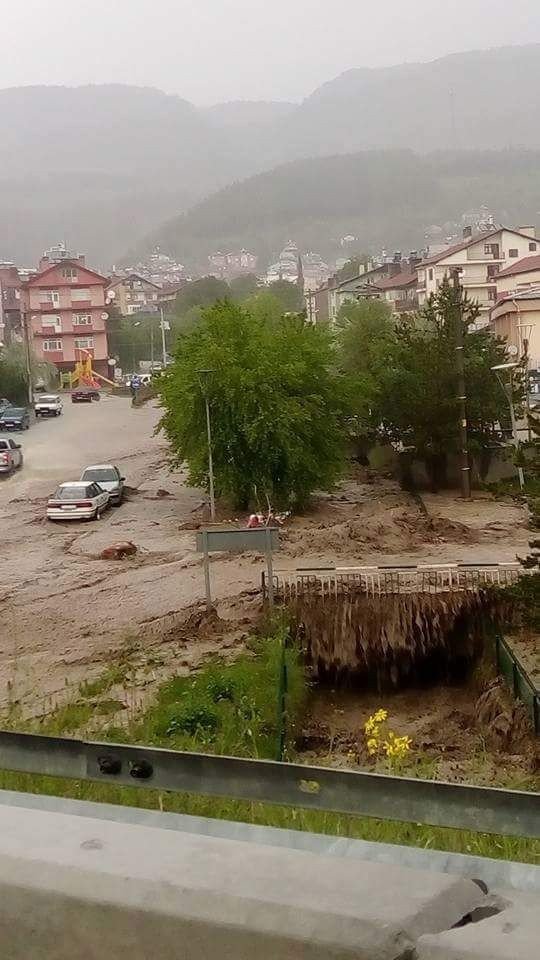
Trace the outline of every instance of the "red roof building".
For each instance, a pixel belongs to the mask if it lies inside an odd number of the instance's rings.
[[[83,361],[91,356],[95,371],[106,378],[108,374],[108,355],[106,294],[108,279],[85,266],[83,258],[75,259],[64,259],[59,262],[41,261],[44,268],[22,286],[21,299],[29,336],[34,353],[38,359],[50,361],[62,372],[73,371],[77,361]]]

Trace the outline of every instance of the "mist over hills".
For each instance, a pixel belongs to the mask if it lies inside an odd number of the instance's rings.
[[[145,253],[157,244],[193,265],[203,263],[209,251],[247,247],[264,261],[276,254],[288,238],[295,238],[304,249],[314,249],[330,259],[342,255],[339,240],[348,234],[358,238],[356,249],[367,252],[390,246],[405,252],[423,247],[427,227],[455,220],[465,211],[485,203],[498,219],[511,225],[534,223],[540,219],[540,151],[437,152],[423,155],[407,151],[387,150],[295,161],[220,190],[150,235],[138,251]]]
[[[235,182],[302,158],[350,154],[365,150],[408,149],[418,154],[460,150],[540,149],[540,44],[453,55],[428,63],[349,71],[320,87],[300,104],[241,102],[198,108],[179,97],[148,88],[113,85],[78,87],[26,87],[0,91],[0,224],[0,256],[33,263],[44,247],[61,238],[82,251],[97,265],[106,267],[129,248],[147,248],[147,237],[171,236],[178,256],[191,257],[191,249],[181,251],[169,224],[160,232],[159,226],[230,183],[232,192],[211,201],[210,210],[230,209],[230,198],[242,197]],[[349,213],[325,210],[340,187],[327,179],[337,175],[336,160],[328,165],[292,167],[288,174],[276,170],[275,188],[282,198],[278,212],[267,209],[265,215],[269,235],[282,229],[286,238],[298,229],[318,241],[318,217],[325,237],[330,220],[337,226],[354,212],[354,197],[348,197]],[[467,174],[470,201],[460,200],[457,213],[468,203],[488,203],[494,187],[493,161],[476,158],[476,174]],[[287,193],[293,169],[309,176],[311,209],[299,209],[299,198]],[[435,168],[435,186],[426,185],[424,208],[443,216],[444,203],[430,207],[430,189],[446,196],[449,174],[440,175]],[[392,215],[388,208],[394,184],[378,181],[377,215],[383,219]],[[217,247],[219,237],[242,240],[234,216],[228,225],[216,224],[216,240],[204,254]],[[200,206],[182,224],[181,235],[188,222],[196,230],[191,248],[203,243]],[[425,223],[425,215],[397,197],[396,221],[411,216]],[[533,170],[529,170],[521,187],[531,191],[523,202],[540,210],[540,200],[534,199]],[[387,177],[400,177],[390,157]],[[514,200],[506,195],[496,198],[510,208]],[[243,187],[257,204],[253,185]],[[318,193],[328,194],[324,201],[312,202]],[[280,210],[289,203],[291,212],[288,218]],[[377,235],[368,218],[365,228]]]

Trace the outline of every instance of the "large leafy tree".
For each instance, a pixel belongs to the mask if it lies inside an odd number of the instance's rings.
[[[345,400],[342,381],[336,369],[334,343],[327,330],[312,327],[297,317],[283,317],[270,321],[226,300],[206,310],[196,328],[178,341],[175,361],[159,385],[165,412],[161,424],[170,442],[176,463],[188,463],[191,483],[206,485],[208,465],[204,395],[208,396],[211,414],[216,493],[230,497],[242,509],[252,503],[265,506],[267,496],[273,505],[298,505],[304,503],[316,488],[329,488],[339,476],[343,466]]]
[[[392,369],[392,377],[382,410],[384,429],[390,437],[412,447],[418,457],[425,461],[434,487],[446,482],[447,456],[458,449],[459,427],[459,410],[456,359],[458,324],[462,324],[469,444],[470,453],[477,456],[480,474],[485,474],[492,451],[500,442],[499,422],[507,417],[507,403],[491,367],[506,361],[507,353],[504,340],[493,336],[487,328],[478,329],[474,326],[479,314],[477,306],[445,279],[436,294],[419,314],[402,319],[396,330],[397,344],[396,361]]]
[[[507,402],[491,368],[507,360],[506,342],[493,336],[487,328],[475,329],[479,309],[446,280],[423,310],[416,314],[409,314],[398,320],[392,317],[385,304],[374,301],[343,307],[338,322],[343,367],[351,377],[359,421],[367,436],[383,436],[425,462],[434,488],[445,482],[448,455],[457,451],[459,437],[459,413],[456,356],[458,324],[462,322],[470,453],[475,457],[481,475],[485,475],[493,449],[501,443],[499,423],[507,419]]]

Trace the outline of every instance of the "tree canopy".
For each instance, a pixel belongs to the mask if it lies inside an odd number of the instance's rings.
[[[209,479],[204,394],[208,396],[211,414],[216,493],[230,497],[238,506],[245,507],[250,503],[264,507],[267,496],[273,505],[285,506],[304,503],[316,488],[329,488],[338,478],[344,466],[344,430],[346,403],[342,380],[337,372],[335,345],[328,331],[308,325],[298,316],[282,317],[271,323],[246,307],[223,301],[205,310],[197,327],[178,341],[174,363],[159,383],[164,410],[162,424],[177,463],[188,462],[191,483],[204,486]]]
[[[422,311],[395,320],[383,303],[376,301],[347,305],[341,309],[338,325],[343,367],[350,377],[361,432],[373,433],[411,451],[426,464],[434,485],[444,481],[448,454],[457,449],[459,430],[456,367],[456,329],[459,322],[463,323],[465,375],[467,386],[467,408],[470,453],[477,455],[480,473],[485,472],[490,454],[500,441],[499,423],[507,417],[506,401],[491,368],[507,359],[506,342],[493,336],[488,328],[475,329],[474,323],[478,316],[478,308],[465,297],[460,301],[458,292],[446,281]]]

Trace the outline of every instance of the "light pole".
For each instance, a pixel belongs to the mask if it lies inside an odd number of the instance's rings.
[[[160,322],[162,342],[162,356],[163,368],[165,371],[167,364],[167,352],[166,347],[165,328],[165,322],[164,318],[163,307],[160,307]]]
[[[210,512],[212,522],[215,522],[215,504],[214,481],[211,426],[210,411],[208,392],[208,380],[213,371],[208,369],[198,371],[200,385],[204,397],[206,414],[208,457],[209,483]]]
[[[462,288],[460,282],[460,269],[456,268],[453,272],[453,284],[456,300],[455,346],[457,383],[459,410],[459,425],[461,456],[461,489],[463,498],[468,500],[471,496],[470,469],[468,447],[468,440],[465,373],[464,368],[464,342],[462,300]]]
[[[516,362],[508,362],[510,363],[496,365],[491,368],[495,373],[503,391],[508,400],[510,411],[511,425],[513,441],[514,446],[517,452],[519,449],[519,439],[515,414],[513,395],[513,372],[519,364]],[[522,467],[517,466],[518,474],[521,491],[524,487],[524,475]],[[505,384],[499,375],[499,371],[504,371],[508,370],[510,375],[508,384]]]

